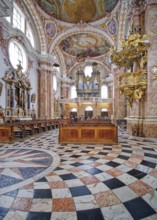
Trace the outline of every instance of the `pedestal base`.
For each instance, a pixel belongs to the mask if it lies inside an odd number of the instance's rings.
[[[157,138],[157,117],[151,118],[153,117],[148,117],[144,119],[132,118],[127,118],[127,132],[132,135],[136,136],[145,137]]]

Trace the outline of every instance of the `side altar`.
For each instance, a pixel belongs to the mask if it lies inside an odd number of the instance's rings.
[[[5,120],[14,120],[17,118],[30,118],[31,120],[31,111],[30,107],[31,97],[30,99],[31,84],[29,78],[27,77],[23,74],[21,65],[18,65],[18,66],[17,70],[14,69],[6,71],[4,77],[2,78],[5,82],[6,95],[5,114]]]

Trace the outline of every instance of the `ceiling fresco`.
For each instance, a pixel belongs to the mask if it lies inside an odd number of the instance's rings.
[[[82,33],[78,34],[72,35],[64,39],[59,45],[62,50],[68,54],[74,56],[78,56],[82,55],[84,57],[96,57],[105,54],[109,51],[110,47],[109,43],[101,36],[93,33]]]
[[[36,0],[39,6],[47,13],[51,16],[54,17],[59,20],[72,23],[77,23],[81,21],[86,22],[92,22],[97,20],[106,16],[107,13],[112,11],[116,5],[118,1],[119,0]]]

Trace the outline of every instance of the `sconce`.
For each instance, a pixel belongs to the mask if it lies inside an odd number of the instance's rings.
[[[157,66],[153,66],[151,69],[151,73],[153,74],[153,78],[151,79],[156,80],[157,78]]]

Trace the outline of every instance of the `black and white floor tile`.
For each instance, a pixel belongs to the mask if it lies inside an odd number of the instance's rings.
[[[58,144],[58,129],[30,137],[24,140],[19,140],[12,144],[0,144],[0,219],[9,220],[106,220],[130,220],[134,219],[157,220],[157,139],[128,136],[124,131],[119,130],[119,141],[118,145],[88,144]]]

